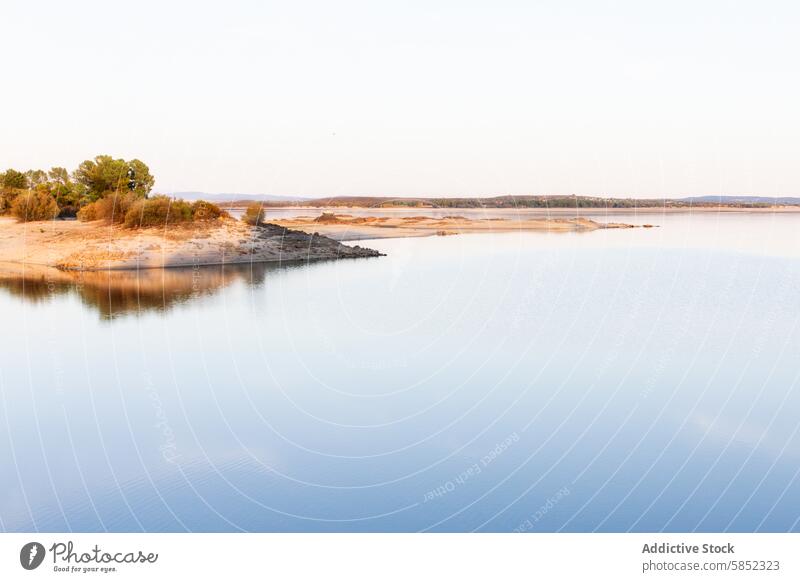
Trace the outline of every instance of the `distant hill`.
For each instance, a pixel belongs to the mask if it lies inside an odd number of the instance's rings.
[[[520,208],[624,208],[676,206],[689,206],[689,204],[674,200],[615,198],[549,195],[535,196],[513,196],[506,195],[490,197],[463,197],[441,198],[426,197],[418,198],[363,196],[343,196],[309,199],[286,204],[292,206],[331,207],[404,208],[503,208],[509,209]],[[280,206],[281,202],[266,202],[271,206]]]
[[[287,202],[300,202],[307,199],[302,197],[264,194],[223,193],[212,193],[188,191],[186,192],[172,192],[168,194],[173,197],[189,200],[205,200],[211,202],[252,201]]]
[[[290,204],[317,207],[368,207],[465,208],[593,208],[612,209],[635,208],[688,208],[694,206],[726,206],[750,208],[756,208],[780,205],[800,205],[800,198],[783,197],[735,196],[702,196],[685,198],[661,199],[626,198],[586,196],[542,195],[511,196],[510,195],[479,198],[429,198],[352,197],[348,196],[309,199]],[[268,201],[268,205],[278,205]]]
[[[440,198],[428,197],[416,198],[365,196],[345,196],[314,198],[261,194],[185,192],[172,192],[171,196],[192,200],[202,199],[219,203],[232,203],[242,205],[252,202],[262,202],[267,206],[354,207],[379,208],[396,207],[427,208],[606,208],[675,208],[701,206],[765,207],[783,205],[800,205],[800,197],[728,196],[701,196],[667,199],[617,198],[611,197],[546,195]]]
[[[681,200],[690,203],[701,203],[706,204],[710,203],[717,204],[755,204],[778,205],[800,205],[800,197],[775,197],[753,196],[699,196],[682,198]]]

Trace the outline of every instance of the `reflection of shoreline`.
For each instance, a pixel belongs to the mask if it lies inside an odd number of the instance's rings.
[[[138,271],[66,271],[44,266],[28,265],[21,271],[18,265],[4,265],[0,262],[0,289],[12,295],[36,303],[43,302],[55,295],[74,295],[79,297],[84,303],[97,309],[103,318],[112,318],[120,315],[153,311],[165,311],[175,306],[204,296],[208,296],[235,282],[243,282],[248,285],[262,285],[269,271],[297,265],[287,264],[280,265],[259,263],[243,265],[197,266],[166,269],[145,269]]]

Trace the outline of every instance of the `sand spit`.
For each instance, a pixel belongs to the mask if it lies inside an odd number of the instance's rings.
[[[378,251],[357,246],[348,246],[326,237],[269,224],[253,226],[228,218],[209,222],[175,226],[167,228],[127,229],[101,222],[55,221],[20,223],[3,217],[0,221],[0,262],[49,266],[67,270],[85,270],[130,269],[269,262],[368,257],[381,256]]]
[[[622,223],[602,223],[586,218],[553,218],[537,217],[518,220],[512,220],[501,218],[490,218],[474,219],[455,214],[438,218],[426,216],[357,216],[324,212],[317,216],[303,216],[273,220],[278,225],[307,232],[317,232],[333,239],[341,241],[353,240],[461,234],[466,233],[526,231],[568,232],[591,231],[599,229],[636,228],[636,226]]]

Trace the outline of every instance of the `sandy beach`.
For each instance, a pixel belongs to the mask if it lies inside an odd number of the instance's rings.
[[[61,220],[19,223],[8,217],[0,218],[0,263],[38,265],[81,271],[192,266],[203,265],[347,258],[378,256],[378,252],[358,246],[346,246],[340,241],[514,231],[583,232],[611,228],[635,228],[630,224],[597,222],[587,218],[561,218],[534,217],[517,220],[502,218],[469,218],[456,213],[441,217],[388,215],[367,217],[324,212],[314,215],[277,219],[257,227],[229,218],[208,222],[157,228],[128,229],[101,221],[87,222]]]
[[[133,269],[259,262],[274,262],[380,256],[377,251],[356,246],[348,246],[324,236],[316,236],[271,225],[253,226],[229,218],[207,223],[197,223],[160,228],[127,229],[101,222],[53,221],[19,223],[9,218],[0,218],[0,262],[10,264],[31,264],[69,270]]]

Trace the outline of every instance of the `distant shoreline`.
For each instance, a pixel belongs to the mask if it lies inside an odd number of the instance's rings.
[[[264,205],[264,211],[268,214],[272,211],[293,211],[304,210],[340,213],[353,210],[386,213],[407,213],[433,211],[487,213],[495,212],[545,215],[554,214],[571,216],[615,214],[676,214],[699,213],[756,213],[760,214],[779,213],[800,213],[800,206],[746,207],[728,206],[652,207],[636,207],[632,208],[616,207],[585,207],[567,208],[563,207],[545,208],[531,208],[527,207],[513,208],[488,207],[484,208],[468,207],[408,207],[404,206],[382,207],[356,206],[312,206],[308,205],[286,206]],[[230,202],[224,202],[219,204],[226,209],[242,209],[246,206]]]
[[[657,216],[677,214],[798,214],[800,207],[745,208],[732,206],[679,208],[530,208],[512,209],[490,208],[387,208],[295,206],[281,207],[265,207],[265,224],[254,227],[232,218],[224,218],[212,223],[179,225],[163,228],[124,229],[101,221],[85,222],[64,220],[18,223],[9,218],[0,218],[0,263],[49,266],[67,270],[119,270],[265,262],[280,262],[380,256],[375,250],[341,244],[346,241],[500,232],[533,231],[558,233],[659,226]],[[635,225],[613,220],[614,216],[647,218],[646,223]],[[275,216],[270,214],[289,211],[292,216]]]
[[[297,216],[285,218],[267,216],[267,220],[280,226],[310,233],[318,233],[338,241],[349,241],[369,239],[420,237],[465,234],[515,232],[550,232],[554,233],[585,232],[606,229],[620,229],[637,228],[637,225],[615,222],[599,222],[583,217],[572,217],[532,216],[528,218],[512,219],[505,217],[494,217],[476,216],[472,213],[457,210],[444,216],[426,216],[418,210],[416,214],[406,215],[382,212],[374,216],[362,216],[330,211],[317,215],[318,210],[311,210],[316,216]],[[647,228],[656,225],[648,224],[639,226]]]

